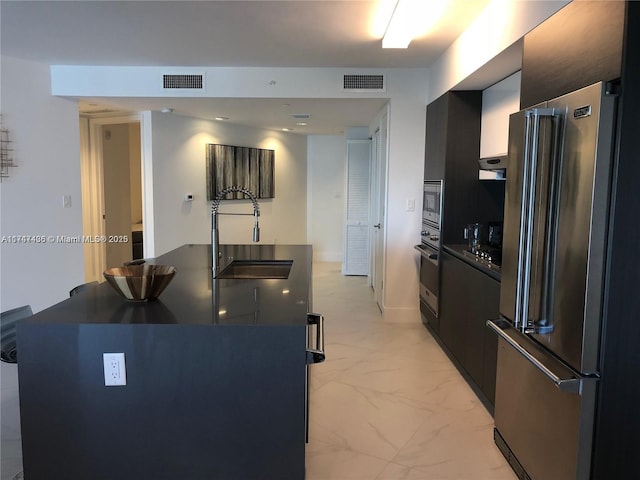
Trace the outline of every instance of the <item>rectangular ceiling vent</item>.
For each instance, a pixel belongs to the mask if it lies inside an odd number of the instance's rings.
[[[204,74],[163,74],[163,89],[204,89]]]
[[[385,76],[381,74],[346,74],[343,79],[343,90],[348,91],[376,91],[385,92]]]
[[[295,119],[309,119],[311,115],[309,114],[292,114],[292,117]]]

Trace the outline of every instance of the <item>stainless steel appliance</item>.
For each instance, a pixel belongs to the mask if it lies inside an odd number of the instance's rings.
[[[423,189],[423,220],[439,228],[441,224],[440,220],[441,210],[442,182],[441,179],[436,181],[425,181]]]
[[[604,84],[598,83],[517,113],[510,116],[508,173],[505,204],[500,312],[503,318],[487,323],[499,336],[495,412],[495,441],[521,478],[536,480],[590,479],[591,449],[599,374],[599,352],[611,170],[616,102],[616,96],[608,93]]]
[[[424,181],[423,211],[421,237],[421,244],[413,247],[421,253],[420,264],[420,300],[423,306],[428,309],[437,319],[439,314],[439,260],[441,240],[440,232],[441,228],[442,192],[442,181]]]

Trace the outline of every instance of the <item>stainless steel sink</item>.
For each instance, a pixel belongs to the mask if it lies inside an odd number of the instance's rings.
[[[293,260],[234,260],[218,274],[215,278],[220,279],[287,279],[289,275],[292,266]]]

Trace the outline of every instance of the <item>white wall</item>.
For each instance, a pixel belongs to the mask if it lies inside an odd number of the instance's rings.
[[[260,211],[261,243],[300,244],[307,243],[307,204],[307,137],[294,134],[259,129],[177,115],[152,112],[151,117],[153,163],[152,183],[154,210],[155,255],[159,255],[186,243],[211,243],[210,203],[206,197],[206,177],[205,144],[214,143],[271,149],[275,150],[275,199],[259,199]],[[253,219],[245,216],[221,216],[219,226],[221,243],[252,243]],[[251,203],[247,200],[223,202],[220,212],[252,213]],[[190,193],[194,195],[193,202],[183,202],[184,195]]]
[[[458,38],[430,68],[430,77],[427,104],[434,100],[471,75],[496,56],[569,2],[568,0],[529,1],[493,0],[479,16]],[[494,82],[502,78],[494,78]]]
[[[389,105],[388,157],[387,174],[387,197],[385,229],[385,247],[383,301],[383,308],[385,319],[400,322],[420,322],[417,300],[419,296],[418,282],[419,274],[418,267],[419,255],[413,248],[420,240],[421,214],[420,210],[423,182],[426,105],[422,96],[427,82],[421,82],[422,89],[417,83],[422,80],[418,75],[412,79],[416,84],[412,85],[411,79],[407,79],[406,96],[393,98]],[[406,210],[406,200],[414,200],[416,207],[413,212]]]
[[[3,126],[11,131],[13,156],[18,167],[10,169],[10,178],[1,179],[0,187],[0,235],[5,236],[17,235],[70,236],[82,235],[79,122],[76,102],[51,96],[49,66],[2,55],[1,60],[1,106]],[[2,311],[29,303],[35,313],[67,297],[70,289],[84,281],[83,244],[56,243],[48,240],[46,244],[28,243],[1,243],[0,248],[0,307]],[[71,195],[71,208],[63,208],[63,195]]]
[[[345,179],[345,136],[329,135],[313,135],[308,137],[307,164],[307,236],[309,243],[313,244],[315,261],[341,262],[343,258],[343,229],[345,201],[344,197]]]

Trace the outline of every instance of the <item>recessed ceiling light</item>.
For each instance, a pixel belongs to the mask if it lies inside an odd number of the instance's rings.
[[[292,128],[288,128],[284,127],[286,128],[282,128],[282,131],[286,131],[289,132],[294,130]]]
[[[173,108],[167,107],[162,107],[161,110],[162,113],[171,113],[173,112]]]
[[[229,117],[221,116],[217,116],[219,117],[215,117],[215,119],[220,121],[229,120]]]
[[[309,124],[306,122],[297,122],[296,125],[301,126],[305,126]]]

